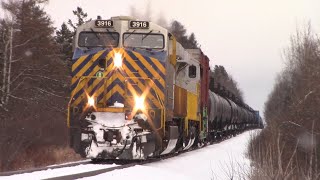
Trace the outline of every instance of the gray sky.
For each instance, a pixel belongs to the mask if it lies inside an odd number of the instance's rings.
[[[264,103],[272,89],[276,75],[280,72],[284,65],[284,61],[282,57],[283,51],[289,44],[290,35],[294,33],[297,28],[310,22],[315,32],[320,32],[320,0],[149,0],[153,11],[153,19],[160,15],[164,16],[169,22],[173,19],[178,20],[187,27],[189,33],[194,32],[202,50],[211,60],[211,64],[223,65],[238,83],[244,94],[246,102],[255,109],[263,111]],[[54,21],[56,26],[60,27],[61,23],[72,17],[73,18],[72,10],[79,6],[85,10],[92,19],[99,15],[106,19],[112,16],[127,15],[130,13],[130,7],[133,6],[140,12],[145,12],[148,0],[66,0],[51,0],[46,8]]]

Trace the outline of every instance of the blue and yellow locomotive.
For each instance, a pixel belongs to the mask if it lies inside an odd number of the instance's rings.
[[[78,153],[87,158],[98,159],[146,159],[147,157],[167,154],[175,151],[186,150],[198,144],[215,138],[218,130],[209,128],[214,128],[210,122],[215,121],[220,111],[213,115],[214,111],[209,109],[215,106],[220,106],[218,101],[213,103],[214,99],[219,99],[217,95],[213,98],[213,92],[209,93],[209,59],[198,49],[187,50],[182,47],[166,29],[154,23],[146,21],[139,21],[133,18],[124,16],[119,16],[106,20],[98,19],[87,22],[77,28],[74,40],[74,52],[72,70],[71,99],[68,106],[68,126],[70,130],[70,145]],[[246,121],[238,115],[236,121],[234,113],[239,111],[231,107],[239,108],[233,103],[229,110],[225,109],[224,114],[228,113],[231,115],[219,116],[228,128],[221,127],[219,131],[227,131],[257,125],[257,117],[253,119],[253,113],[241,108],[244,113],[252,115],[252,121],[243,126]]]

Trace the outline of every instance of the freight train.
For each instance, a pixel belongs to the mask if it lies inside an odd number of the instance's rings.
[[[225,95],[218,94],[210,90],[210,78],[209,58],[199,49],[185,49],[167,29],[148,21],[140,21],[131,17],[123,16],[117,16],[103,21],[99,16],[96,20],[89,21],[78,27],[74,39],[74,51],[72,69],[71,98],[68,107],[68,118],[67,123],[70,130],[70,146],[83,157],[94,159],[146,159],[150,157],[157,157],[171,153],[187,150],[198,145],[212,142],[219,138],[231,136],[250,128],[257,128],[263,126],[258,112],[246,105],[235,101]]]

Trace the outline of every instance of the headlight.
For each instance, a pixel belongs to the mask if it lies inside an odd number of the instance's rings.
[[[94,106],[95,105],[95,101],[93,97],[89,97],[88,100],[88,105],[90,106]]]
[[[119,53],[115,53],[114,60],[114,66],[117,68],[121,68],[122,66],[122,55]]]
[[[140,110],[144,110],[145,109],[144,102],[144,98],[142,97],[135,97],[135,109]]]

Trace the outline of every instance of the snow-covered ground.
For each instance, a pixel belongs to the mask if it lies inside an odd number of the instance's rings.
[[[44,170],[42,171],[38,171],[30,173],[27,173],[9,176],[3,176],[5,177],[0,176],[0,179],[3,180],[31,180],[44,179],[56,177],[63,176],[71,174],[75,174],[85,172],[97,170],[111,167],[118,166],[114,164],[109,165],[99,164],[87,164],[85,165],[81,165],[70,167],[61,168]]]
[[[181,154],[176,157],[160,161],[152,164],[140,165],[125,169],[117,170],[84,179],[97,179],[120,180],[136,179],[171,180],[171,179],[178,180],[216,180],[231,179],[232,175],[234,179],[242,179],[246,177],[244,173],[248,172],[250,168],[250,162],[246,157],[247,145],[251,136],[261,131],[259,130],[253,130],[224,141],[218,144],[211,145],[198,150]],[[62,168],[36,172],[10,176],[6,177],[0,177],[0,179],[41,179],[85,172],[111,167],[117,165],[94,165],[91,164],[87,165],[81,165],[73,167]]]
[[[198,150],[185,153],[173,158],[168,159],[158,162],[141,166],[140,165],[125,169],[117,170],[84,179],[98,179],[119,180],[138,179],[167,180],[213,180],[225,180],[223,179],[229,180],[233,177],[234,180],[238,179],[242,179],[246,177],[246,173],[250,170],[250,160],[246,158],[247,146],[251,136],[261,131],[259,130],[255,130],[246,132],[235,137],[224,141],[218,144],[211,145]]]

